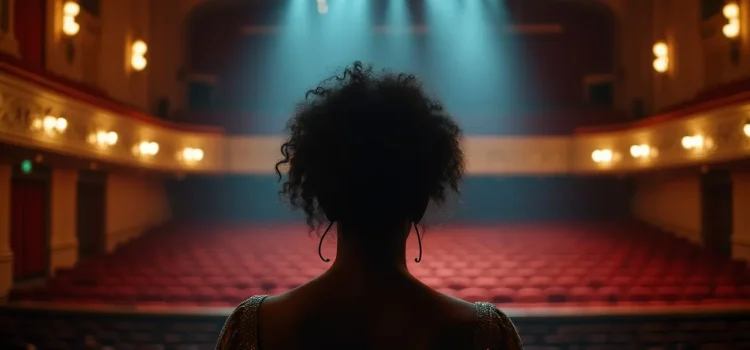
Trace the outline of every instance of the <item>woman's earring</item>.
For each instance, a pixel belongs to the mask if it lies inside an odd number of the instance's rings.
[[[330,262],[330,259],[324,258],[322,254],[322,246],[324,239],[329,231],[333,225],[334,221],[331,221],[324,233],[321,237],[319,242],[318,251],[320,259],[324,262]],[[421,248],[420,249],[420,257],[421,255]],[[420,247],[421,247],[421,243],[420,242]]]
[[[418,241],[418,245],[419,251],[418,256],[419,257],[415,258],[415,262],[417,263],[421,262],[422,256],[422,245],[421,238],[417,223],[415,222],[414,221],[414,226],[416,233]]]

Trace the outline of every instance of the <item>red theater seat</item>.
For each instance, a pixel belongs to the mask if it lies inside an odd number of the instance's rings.
[[[491,296],[491,302],[498,304],[506,304],[515,302],[515,296],[516,294],[514,290],[509,288],[504,288],[495,288],[489,291],[489,295]]]
[[[211,302],[215,302],[221,300],[221,297],[217,290],[211,287],[196,287],[192,292],[192,296],[191,300],[194,301],[205,303]]]
[[[526,284],[526,279],[521,277],[506,277],[501,280],[500,283],[501,286],[517,290],[523,288]]]
[[[626,296],[628,301],[635,302],[648,302],[655,298],[651,288],[643,287],[631,287],[627,292]]]
[[[458,275],[456,270],[455,269],[443,268],[439,268],[435,270],[434,275],[441,278],[453,277]]]
[[[475,286],[481,288],[490,289],[501,286],[501,282],[498,278],[485,276],[483,277],[478,277],[474,279],[473,284]]]
[[[449,288],[457,290],[460,290],[472,287],[473,283],[472,279],[467,277],[459,276],[452,276],[444,279],[444,285]]]
[[[428,259],[419,264],[408,262],[409,271],[424,283],[445,293],[474,300],[491,300],[496,303],[544,303],[549,304],[606,302],[610,303],[649,302],[672,303],[737,302],[750,299],[750,274],[746,264],[714,256],[688,242],[639,225],[534,225],[506,227],[449,227],[432,235]],[[284,293],[320,275],[330,266],[317,260],[309,242],[299,238],[298,232],[288,234],[278,229],[258,228],[175,226],[158,234],[147,235],[123,245],[115,253],[83,262],[74,269],[59,270],[43,289],[12,290],[10,300],[57,301],[83,303],[183,303],[199,305],[235,305],[253,294]]]
[[[658,287],[656,291],[656,296],[657,300],[667,302],[674,302],[680,300],[682,296],[682,290],[678,287],[668,286],[663,287]]]
[[[161,288],[155,287],[142,287],[137,290],[136,301],[149,303],[152,302],[164,302],[164,295]]]
[[[596,301],[601,301],[613,303],[623,300],[621,289],[618,287],[602,287],[596,292],[595,297]]]
[[[547,302],[554,303],[563,303],[569,301],[569,294],[567,289],[560,287],[550,287],[543,291],[547,298]]]
[[[697,285],[707,286],[711,285],[711,278],[708,278],[710,277],[703,275],[705,276],[693,276],[688,279],[687,282],[688,285],[692,285],[699,286]]]
[[[468,277],[471,278],[480,277],[485,275],[482,269],[480,268],[467,268],[462,271],[462,276]],[[489,278],[495,278],[491,276],[490,276]]]
[[[467,301],[472,302],[488,301],[492,300],[491,294],[488,290],[481,288],[468,288],[458,291],[456,296]]]
[[[569,300],[573,302],[583,303],[588,302],[597,301],[596,294],[594,290],[590,288],[586,287],[575,287],[570,290],[569,295]]]
[[[689,286],[685,288],[684,295],[687,300],[697,302],[711,298],[711,288],[707,286]]]
[[[522,288],[517,292],[516,297],[516,301],[522,303],[542,303],[547,301],[546,296],[540,289],[536,288]]]
[[[624,288],[625,287],[633,286],[634,284],[633,278],[629,276],[615,276],[609,281],[609,285],[616,287]]]
[[[554,285],[566,288],[571,288],[582,285],[582,278],[575,276],[560,276],[554,281]]]
[[[192,289],[185,287],[168,287],[164,289],[163,296],[165,301],[170,302],[177,302],[179,303],[190,302],[193,297]]]
[[[121,286],[113,290],[113,300],[119,302],[128,303],[132,303],[137,300],[138,292],[136,288],[129,286]]]
[[[633,282],[633,285],[644,287],[654,287],[660,285],[663,279],[657,276],[642,276],[638,278]]]
[[[528,279],[527,285],[531,287],[544,289],[550,287],[554,284],[552,278],[545,276],[533,276]]]

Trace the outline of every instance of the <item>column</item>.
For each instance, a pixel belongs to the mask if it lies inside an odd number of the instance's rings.
[[[75,265],[78,258],[77,219],[77,191],[78,171],[71,169],[56,169],[52,170],[50,205],[50,271],[53,275],[56,269],[71,267]]]
[[[0,164],[0,298],[7,295],[12,286],[13,280],[13,256],[11,248],[10,236],[11,226],[10,220],[11,218],[11,188],[12,166],[8,164]]]
[[[750,262],[750,216],[746,214],[749,207],[750,209],[750,173],[736,171],[732,174],[733,190],[733,222],[732,245],[732,257],[738,260],[742,260]]]
[[[9,27],[7,32],[0,31],[1,35],[0,40],[0,51],[15,57],[18,58],[20,57],[19,46],[18,41],[15,35],[15,0],[4,0],[8,2],[8,14],[0,14],[0,15],[4,16],[8,16],[8,23]]]

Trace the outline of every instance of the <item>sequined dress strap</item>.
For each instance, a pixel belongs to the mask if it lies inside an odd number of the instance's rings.
[[[241,303],[227,320],[221,332],[216,350],[258,350],[258,313],[261,303],[269,296],[265,295],[258,295],[250,298]]]
[[[523,346],[519,335],[514,325],[508,316],[494,305],[486,302],[478,302],[474,304],[476,309],[478,326],[477,333],[477,349],[506,350],[522,350]]]

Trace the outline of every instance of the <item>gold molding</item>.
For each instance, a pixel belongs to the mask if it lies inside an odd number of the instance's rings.
[[[223,170],[224,139],[221,134],[209,132],[182,131],[125,116],[88,103],[77,101],[61,94],[35,85],[9,74],[0,73],[0,142],[26,147],[42,149],[56,153],[127,166],[166,171],[214,172]],[[48,115],[65,118],[69,127],[62,133],[48,134],[31,128],[34,120]],[[89,143],[89,135],[100,130],[115,131],[119,135],[115,146],[103,147]],[[133,147],[143,141],[155,141],[159,143],[159,151],[154,157],[142,157],[134,154]],[[178,155],[185,147],[200,148],[205,153],[202,161],[190,164],[183,163]]]

